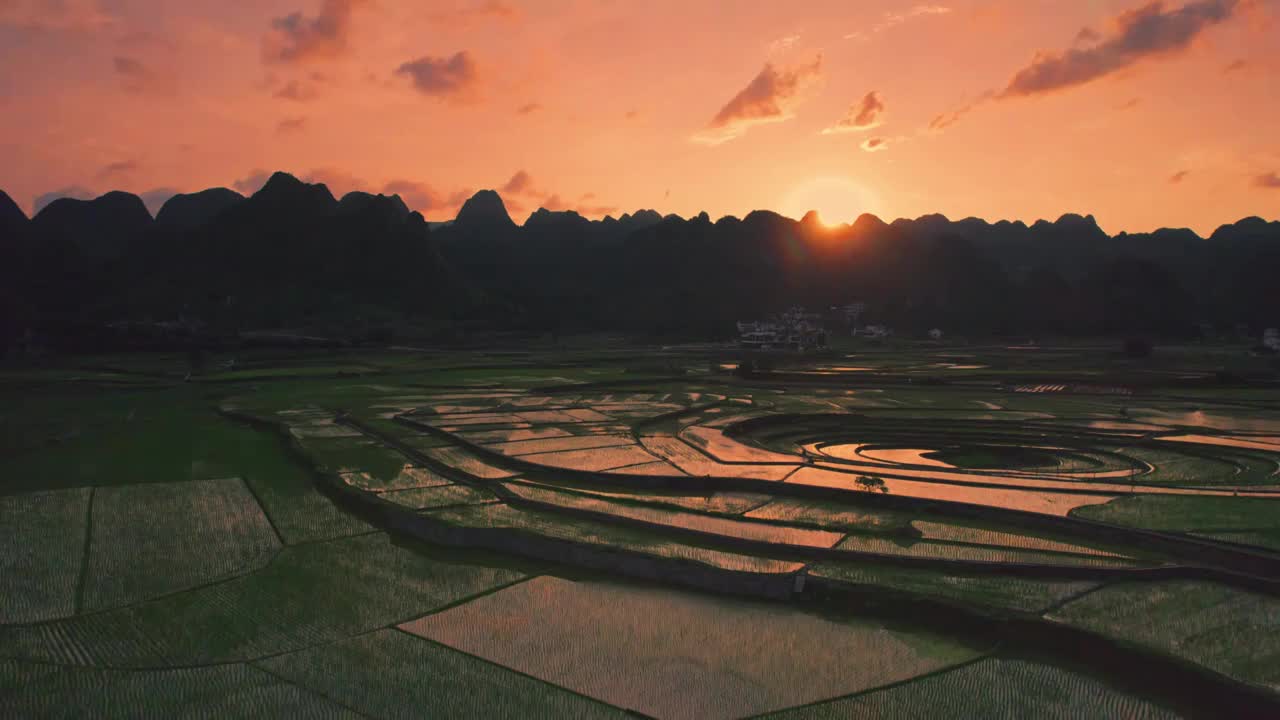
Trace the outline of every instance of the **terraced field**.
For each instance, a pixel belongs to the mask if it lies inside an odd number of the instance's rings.
[[[1083,357],[1075,349],[1037,358],[1001,349],[975,350],[962,362],[923,349],[841,361],[818,358],[752,378],[714,371],[703,349],[664,350],[685,375],[638,378],[620,370],[631,354],[544,357],[352,352],[292,364],[278,359],[181,383],[160,357],[144,363],[151,385],[104,388],[98,375],[51,375],[0,388],[13,407],[32,406],[32,423],[1,415],[7,435],[0,461],[0,570],[9,581],[0,604],[0,715],[58,716],[56,697],[91,714],[441,717],[936,717],[939,713],[994,717],[1280,717],[1280,442],[1280,390],[1211,393],[1167,384],[1196,370],[1125,371],[1125,381],[1053,379]]]

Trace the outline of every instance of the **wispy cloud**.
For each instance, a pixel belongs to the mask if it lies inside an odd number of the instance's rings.
[[[243,178],[232,181],[232,188],[246,196],[254,194],[264,186],[271,176],[271,172],[258,168],[254,168]]]
[[[300,178],[303,182],[324,184],[334,196],[340,198],[351,191],[365,190],[370,186],[364,180],[343,169],[332,167],[322,167],[311,170]]]
[[[437,217],[451,217],[474,192],[470,189],[462,189],[449,192],[442,192],[424,182],[402,179],[396,179],[385,184],[382,189],[382,193],[399,195],[410,208],[426,215],[431,214]]]
[[[285,118],[279,121],[276,128],[276,133],[281,135],[297,133],[305,129],[308,119],[304,116],[293,117]]]
[[[112,61],[113,69],[120,80],[121,86],[126,92],[141,94],[155,94],[166,95],[172,93],[177,86],[171,78],[166,76],[134,57],[121,55],[113,57]]]
[[[167,201],[180,191],[169,187],[163,187],[142,192],[138,195],[153,217],[158,214],[160,210]]]
[[[883,117],[886,107],[883,100],[876,91],[870,91],[860,101],[849,108],[845,116],[835,124],[822,130],[822,134],[833,134],[864,131],[883,125]]]
[[[0,0],[0,26],[6,26],[28,31],[95,31],[116,23],[114,16],[105,10],[100,0]]]
[[[913,19],[944,15],[951,13],[951,8],[938,5],[917,5],[904,12],[887,12],[883,15],[881,20],[864,31],[853,31],[843,36],[845,40],[866,40],[872,35],[880,33],[903,24]]]
[[[92,191],[80,185],[74,185],[65,187],[35,196],[33,203],[33,213],[38,213],[52,202],[61,198],[72,198],[82,200],[89,200],[96,197]]]
[[[475,22],[486,20],[494,20],[515,21],[521,17],[521,10],[510,3],[503,0],[478,0],[469,4],[432,10],[426,13],[426,18],[434,23],[456,27],[469,25]]]
[[[819,53],[809,62],[780,69],[772,63],[766,63],[764,67],[748,85],[732,97],[717,113],[703,131],[693,138],[707,144],[718,144],[740,137],[754,126],[785,121],[793,116],[794,106],[802,99],[805,91],[822,77],[822,57]]]
[[[529,115],[541,111],[544,107],[539,103],[535,102],[531,102],[520,106],[516,109],[516,113],[522,115]]]
[[[936,115],[929,124],[928,129],[934,132],[939,132],[951,126],[978,107],[992,99],[995,95],[994,91],[987,91],[976,98],[963,104],[956,109]]]
[[[133,160],[123,160],[110,163],[101,168],[96,175],[97,179],[102,180],[109,180],[122,175],[126,175],[139,169],[139,164]]]
[[[1172,174],[1168,179],[1171,184],[1179,184],[1190,174],[1190,170],[1181,170]]]
[[[861,149],[867,152],[878,152],[888,149],[888,142],[885,138],[879,137],[873,137],[866,140],[860,145]]]
[[[1260,174],[1253,177],[1252,183],[1255,187],[1267,189],[1280,189],[1280,174],[1274,171]]]

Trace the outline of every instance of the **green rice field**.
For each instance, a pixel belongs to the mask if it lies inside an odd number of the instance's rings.
[[[1220,386],[1225,353],[1185,347],[1146,366],[1111,362],[1108,349],[1084,344],[1038,349],[898,343],[775,358],[775,370],[734,374],[740,350],[720,345],[528,351],[369,349],[250,351],[190,378],[179,353],[59,358],[47,368],[0,368],[0,717],[232,717],[1075,718],[1280,717],[1280,389],[1256,367],[1249,387]],[[642,353],[659,355],[670,375],[626,371]]]

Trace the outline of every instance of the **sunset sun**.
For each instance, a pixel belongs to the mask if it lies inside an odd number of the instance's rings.
[[[811,210],[816,211],[822,223],[828,226],[851,223],[861,214],[876,211],[876,195],[864,186],[847,178],[839,177],[821,177],[800,184],[785,198],[781,206],[783,214],[798,219]]]

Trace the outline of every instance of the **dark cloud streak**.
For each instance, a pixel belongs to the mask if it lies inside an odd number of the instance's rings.
[[[1175,9],[1167,9],[1163,0],[1153,0],[1143,6],[1123,12],[1115,18],[1113,31],[1090,45],[1057,52],[1039,53],[1029,65],[1017,72],[999,96],[1003,98],[1032,96],[1061,90],[1085,84],[1122,70],[1147,58],[1174,53],[1185,49],[1205,30],[1230,18],[1240,4],[1239,0],[1195,0]]]
[[[437,97],[462,97],[473,91],[478,81],[478,74],[476,65],[470,54],[464,49],[447,58],[426,56],[402,64],[395,70],[395,74],[409,77],[415,89],[424,94]]]

